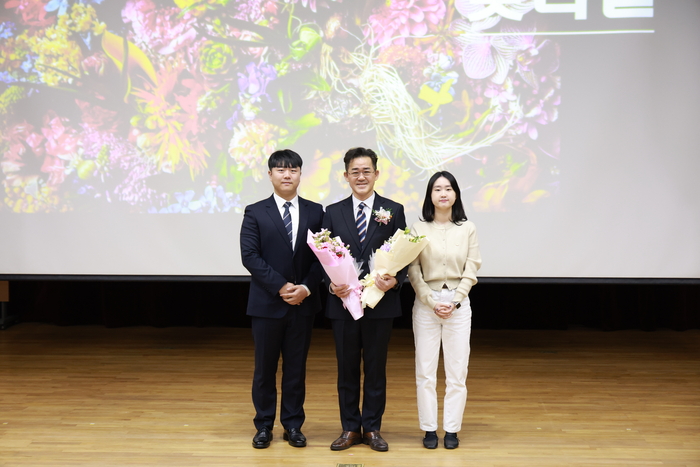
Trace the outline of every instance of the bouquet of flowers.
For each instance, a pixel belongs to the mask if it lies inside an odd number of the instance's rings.
[[[385,294],[375,285],[375,276],[387,274],[394,276],[402,269],[416,258],[427,245],[428,238],[424,236],[418,236],[411,234],[409,227],[404,230],[399,230],[374,253],[370,259],[370,272],[360,281],[364,288],[361,297],[361,304],[363,308],[367,306],[374,308]]]
[[[360,271],[360,266],[351,255],[349,249],[339,237],[331,238],[330,233],[327,229],[323,229],[319,232],[314,234],[309,230],[307,236],[307,243],[319,260],[330,280],[335,284],[345,284],[350,286],[352,290],[349,296],[342,298],[344,306],[356,321],[364,315],[361,299],[362,286],[358,278]]]

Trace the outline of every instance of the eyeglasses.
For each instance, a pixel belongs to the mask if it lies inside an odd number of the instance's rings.
[[[352,171],[348,173],[349,177],[355,178],[359,178],[360,176],[361,175],[367,178],[372,176],[376,171],[371,170],[367,169],[368,170],[358,171]]]

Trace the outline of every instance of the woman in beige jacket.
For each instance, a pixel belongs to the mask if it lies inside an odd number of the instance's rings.
[[[443,348],[446,379],[446,391],[444,399],[443,429],[445,430],[444,447],[451,450],[460,446],[457,434],[460,430],[467,397],[466,382],[470,349],[471,309],[468,294],[472,286],[477,283],[476,271],[481,267],[481,259],[475,225],[467,219],[461,199],[458,183],[451,173],[443,171],[433,175],[429,181],[422,210],[422,220],[412,225],[412,232],[417,235],[425,235],[430,242],[409,268],[408,275],[416,294],[413,310],[413,325],[415,344],[417,398],[420,428],[426,432],[423,443],[426,448],[435,449],[438,445],[438,407],[436,388],[436,376],[441,344]]]

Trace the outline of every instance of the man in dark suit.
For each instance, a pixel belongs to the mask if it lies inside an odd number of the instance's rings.
[[[305,417],[304,408],[306,363],[314,317],[321,307],[318,289],[323,273],[319,262],[306,243],[307,229],[315,232],[320,230],[324,212],[322,206],[299,197],[297,191],[301,176],[302,158],[290,149],[273,152],[268,161],[269,177],[275,191],[271,197],[246,207],[240,235],[242,262],[251,275],[247,315],[251,316],[255,353],[255,365],[252,392],[253,403],[256,411],[254,422],[257,432],[253,440],[254,448],[267,448],[272,440],[277,400],[276,375],[280,353],[283,360],[280,420],[284,428],[283,438],[293,447],[306,447],[306,439],[301,430]]]
[[[388,346],[394,318],[401,315],[399,287],[406,276],[406,268],[395,277],[386,275],[376,277],[375,284],[386,293],[375,308],[365,308],[363,317],[355,322],[340,300],[351,292],[346,284],[330,284],[330,294],[327,303],[326,316],[331,319],[336,346],[338,369],[338,389],[342,434],[331,446],[331,450],[342,450],[363,442],[378,451],[388,451],[388,444],[380,435],[381,422],[386,403],[386,366]],[[327,207],[322,226],[349,245],[352,256],[363,263],[361,278],[369,272],[369,257],[399,229],[405,229],[406,224],[403,206],[375,193],[374,185],[379,175],[377,168],[377,156],[371,149],[353,148],[346,153],[344,160],[346,170],[344,175],[352,190],[352,195],[346,199]],[[364,360],[364,392],[360,389],[361,361]],[[360,411],[360,397],[363,393],[362,407]]]

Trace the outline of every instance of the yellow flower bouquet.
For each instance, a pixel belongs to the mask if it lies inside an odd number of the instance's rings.
[[[424,236],[416,236],[410,233],[410,228],[404,230],[399,230],[378,249],[371,257],[369,263],[371,272],[362,279],[361,283],[364,287],[361,297],[362,307],[368,306],[373,309],[385,294],[375,285],[375,277],[386,274],[393,276],[415,259],[427,245],[428,238]]]

